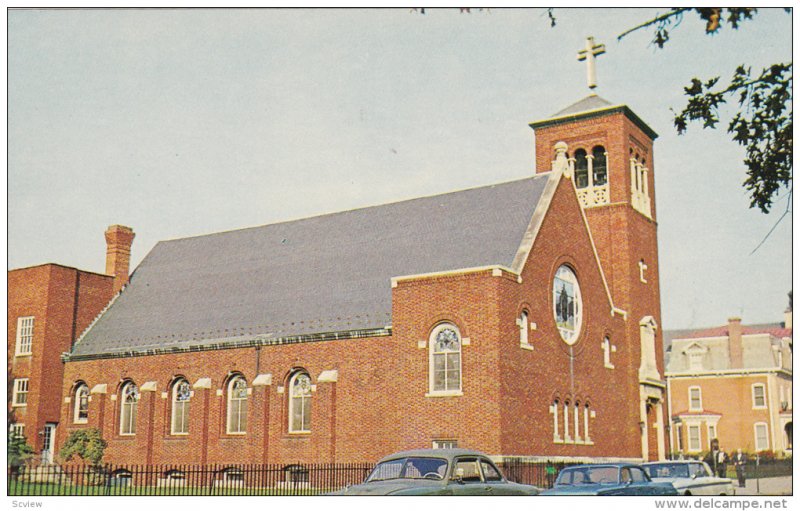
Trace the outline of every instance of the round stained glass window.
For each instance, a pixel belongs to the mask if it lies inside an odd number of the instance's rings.
[[[567,344],[572,345],[576,342],[580,331],[582,319],[582,305],[580,291],[577,279],[573,271],[568,266],[560,266],[556,272],[553,283],[553,303],[556,325],[562,338]]]

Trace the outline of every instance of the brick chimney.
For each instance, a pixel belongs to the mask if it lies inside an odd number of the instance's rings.
[[[106,274],[114,276],[114,293],[118,292],[128,281],[130,261],[131,247],[135,235],[132,229],[128,227],[119,225],[111,225],[105,232],[105,237],[107,245],[106,266]]]
[[[728,320],[729,353],[730,355],[730,368],[743,368],[743,363],[742,329],[741,318],[733,317]]]

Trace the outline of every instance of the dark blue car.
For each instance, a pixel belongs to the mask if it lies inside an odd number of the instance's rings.
[[[615,463],[598,465],[584,465],[565,468],[560,472],[553,488],[542,492],[542,495],[644,495],[654,496],[677,495],[676,489],[669,483],[653,482],[641,466],[629,463]]]

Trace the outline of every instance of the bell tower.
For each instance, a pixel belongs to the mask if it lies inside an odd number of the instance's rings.
[[[577,198],[582,207],[615,307],[625,311],[626,339],[622,340],[629,349],[625,370],[630,380],[639,383],[630,389],[630,399],[639,399],[643,459],[663,459],[666,455],[666,407],[661,326],[653,144],[658,135],[626,105],[612,103],[595,94],[596,81],[593,56],[602,54],[606,49],[589,38],[585,48],[579,52],[578,59],[587,61],[587,80],[591,94],[548,118],[530,123],[535,135],[536,173],[551,172],[557,148],[563,154],[565,143],[567,163]]]

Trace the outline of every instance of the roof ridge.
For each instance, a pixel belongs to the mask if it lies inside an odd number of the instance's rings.
[[[221,234],[232,233],[258,229],[267,227],[276,226],[339,215],[349,213],[363,211],[367,210],[439,197],[444,197],[456,194],[477,190],[520,183],[528,180],[545,179],[550,175],[551,171],[537,173],[528,177],[511,180],[485,185],[476,186],[454,190],[447,192],[402,199],[384,203],[357,207],[354,208],[317,214],[313,215],[247,227],[242,227],[208,233],[176,238],[170,238],[158,241],[157,243],[167,243],[213,236]]]

